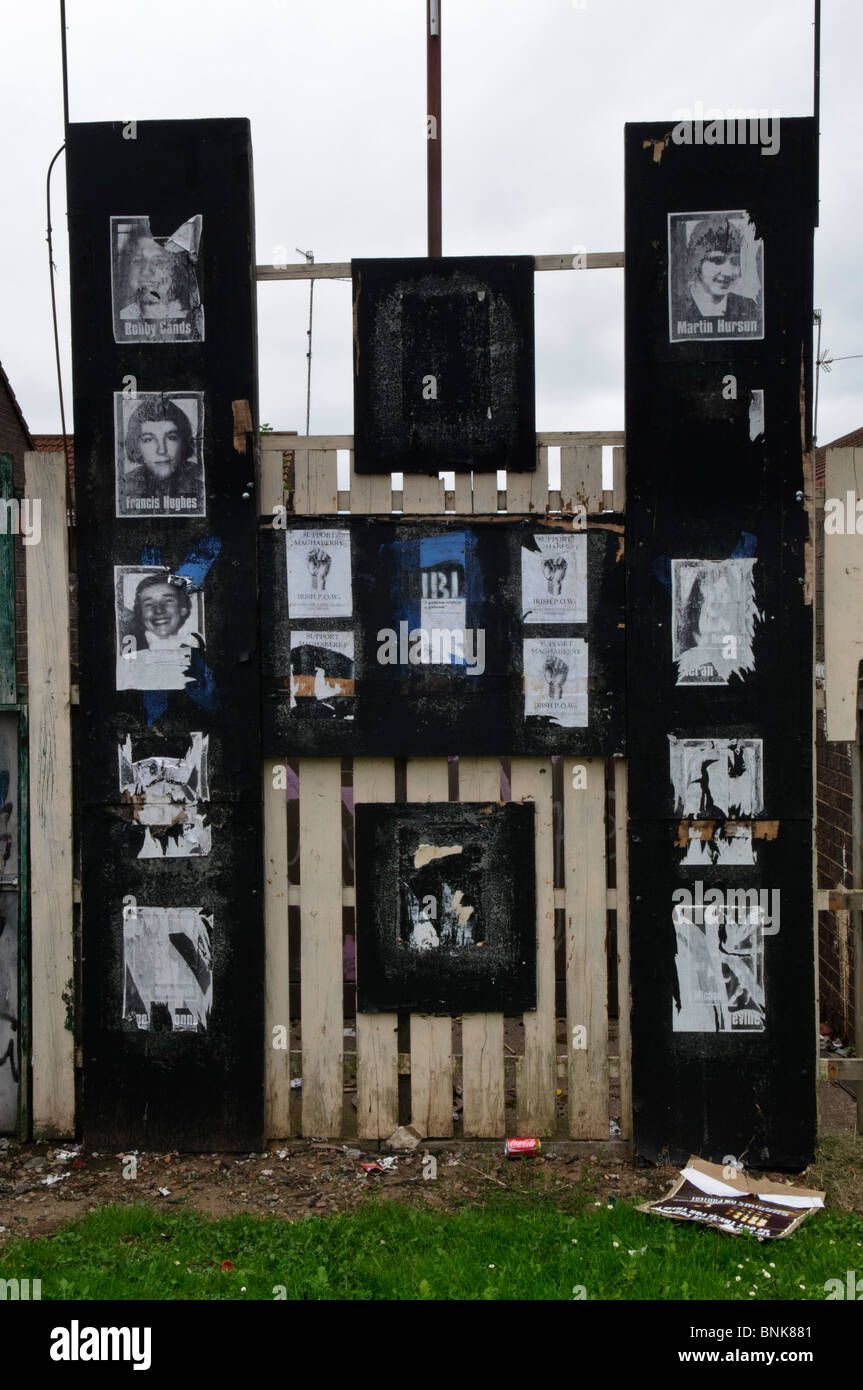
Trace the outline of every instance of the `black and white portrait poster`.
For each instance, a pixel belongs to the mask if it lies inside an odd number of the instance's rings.
[[[209,854],[211,847],[211,830],[205,819],[204,805],[209,799],[207,772],[208,737],[198,731],[188,735],[190,741],[180,756],[157,755],[134,758],[131,736],[118,748],[120,794],[130,808],[133,823],[141,835],[137,858],[197,857]]]
[[[205,1032],[208,1028],[213,999],[212,961],[212,938],[213,918],[196,907],[161,907],[141,906],[134,903],[123,908],[124,967],[123,1026],[130,1031],[161,1032]]]
[[[675,814],[707,820],[716,819],[744,819],[759,816],[764,810],[762,755],[762,741],[751,739],[679,739],[669,734],[670,756],[670,775],[675,797]]]
[[[291,687],[290,710],[304,717],[343,718],[354,718],[355,673],[354,654],[354,633],[347,632],[293,630],[290,635]]]
[[[352,595],[350,534],[347,529],[291,529],[286,532],[288,605],[290,619],[351,617],[353,609]]]
[[[754,558],[732,558],[720,561],[689,559],[672,559],[672,656],[678,667],[676,685],[727,685],[732,675],[739,676],[754,669],[753,641],[756,616],[753,569],[756,562]]]
[[[561,727],[583,727],[588,725],[588,643],[581,638],[532,638],[523,640],[523,668],[525,699],[525,716],[540,716]]]
[[[522,616],[525,624],[587,623],[587,534],[581,533],[576,535],[532,534],[521,551]]]
[[[685,907],[679,904],[673,909],[676,943],[677,996],[673,1005],[673,1032],[763,1032],[765,1025],[764,955],[763,931],[760,906],[731,907],[713,903],[702,907]]]
[[[189,593],[185,586],[171,583],[172,576],[167,567],[115,566],[115,602],[117,655],[116,686],[117,690],[183,690],[200,675],[195,669],[195,655],[203,653],[204,643],[203,595],[199,592]]]
[[[110,223],[113,321],[115,343],[195,343],[204,341],[204,312],[199,291],[197,268],[202,231],[202,216],[194,215],[168,235],[153,236],[149,215],[111,216]]]
[[[669,319],[670,341],[759,340],[764,338],[764,247],[746,210],[670,213],[668,217],[669,293]]]
[[[202,392],[115,393],[115,464],[117,517],[160,516],[206,516],[203,452],[204,422],[204,396]]]

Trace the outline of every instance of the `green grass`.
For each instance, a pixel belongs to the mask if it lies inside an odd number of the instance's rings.
[[[574,1286],[584,1286],[586,1299],[665,1300],[824,1300],[824,1282],[853,1270],[863,1277],[863,1219],[831,1209],[815,1213],[787,1240],[760,1243],[753,1237],[735,1237],[640,1213],[627,1201],[565,1215],[548,1201],[500,1194],[483,1207],[467,1206],[450,1215],[418,1211],[392,1201],[374,1201],[353,1213],[298,1222],[243,1216],[213,1222],[192,1213],[165,1215],[144,1204],[102,1208],[44,1238],[12,1240],[0,1254],[0,1278],[40,1278],[43,1299],[272,1300],[278,1293],[290,1300],[451,1300],[572,1299]],[[224,1260],[232,1261],[232,1271],[220,1269]]]

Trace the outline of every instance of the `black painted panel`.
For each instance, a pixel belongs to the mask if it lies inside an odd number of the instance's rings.
[[[429,803],[420,805],[361,805],[356,806],[357,886],[357,966],[358,1008],[362,1011],[411,1010],[447,1014],[481,1011],[519,1012],[536,1008],[534,806],[530,803],[501,805]]]
[[[536,468],[533,299],[534,262],[531,256],[353,261],[354,347],[354,461],[356,473],[512,470],[532,471]]]
[[[533,522],[380,520],[369,518],[294,518],[285,528],[261,531],[264,748],[268,755],[402,755],[621,752],[624,743],[622,518],[607,513],[587,520],[585,531]],[[466,632],[465,661],[449,662],[446,637],[433,647],[434,633]],[[560,620],[535,622],[522,618],[523,572],[534,615]],[[430,637],[427,662],[413,634],[423,629]],[[588,677],[580,695],[576,673],[586,659]],[[534,678],[527,681],[539,704],[525,695],[524,661]]]

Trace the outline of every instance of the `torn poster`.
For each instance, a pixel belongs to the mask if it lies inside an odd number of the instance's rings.
[[[752,389],[749,396],[749,434],[750,440],[754,441],[765,434],[765,393],[763,389]]]
[[[130,394],[114,393],[116,506],[116,517],[147,516],[206,516],[203,451],[204,439],[204,392],[166,391]]]
[[[353,611],[351,569],[351,551],[350,534],[347,529],[291,529],[286,532],[288,608],[290,618],[315,618],[350,617]]]
[[[674,792],[676,813],[701,819],[744,819],[759,816],[764,810],[762,759],[762,741],[758,739],[681,739],[669,734],[670,756],[670,775]]]
[[[668,250],[669,342],[764,339],[763,242],[755,236],[755,227],[746,210],[668,213]]]
[[[212,959],[212,916],[206,916],[200,908],[188,907],[163,908],[137,905],[123,909],[124,967],[123,1027],[132,1031],[163,1032],[203,1032],[207,1030],[213,1001]]]
[[[126,344],[195,343],[204,341],[204,312],[200,296],[197,269],[202,229],[202,215],[192,216],[168,236],[153,236],[148,214],[110,217],[110,240],[114,342]]]
[[[397,945],[413,950],[470,948],[485,944],[483,937],[485,926],[479,907],[479,874],[482,858],[475,845],[458,843],[446,845],[421,843],[415,848],[415,831],[403,828],[400,835],[400,879],[403,893],[402,934]]]
[[[730,1165],[722,1166],[692,1156],[671,1189],[662,1199],[639,1206],[638,1210],[649,1214],[710,1225],[732,1235],[751,1233],[762,1239],[782,1238],[791,1234],[810,1212],[824,1207],[825,1192],[776,1183],[765,1178],[729,1173]]]
[[[195,665],[204,649],[203,596],[200,592],[190,593],[185,586],[171,583],[171,573],[167,567],[115,566],[115,601],[117,654],[116,685],[117,690],[183,690],[196,679]]]
[[[587,623],[587,535],[582,533],[577,535],[557,534],[532,534],[521,549],[521,598],[523,621],[530,624],[551,623]]]
[[[763,911],[760,905],[713,902],[692,906],[689,890],[678,890],[674,897],[687,893],[689,906],[677,900],[672,913],[676,936],[676,964],[677,987],[673,1005],[673,1032],[764,1032],[765,1021]]]
[[[205,804],[209,799],[207,772],[208,736],[195,731],[189,735],[190,741],[180,756],[147,756],[134,761],[131,736],[118,748],[120,793],[130,808],[133,823],[144,831],[140,840],[136,858],[196,857],[210,854],[211,830],[205,820]]]
[[[535,638],[523,640],[523,662],[525,701],[525,716],[540,716],[561,727],[586,727],[588,723],[588,643],[580,638]]]
[[[754,669],[753,640],[757,612],[755,604],[753,570],[756,561],[752,558],[735,558],[719,561],[672,559],[672,656],[678,667],[676,685],[727,685],[732,674],[739,676]]]
[[[353,719],[355,711],[355,677],[354,636],[352,632],[305,631],[295,630],[290,633],[291,666],[290,683],[290,709],[303,717]]]
[[[737,822],[721,821],[717,822],[700,822],[687,825],[688,841],[685,854],[681,862],[684,866],[707,867],[718,865],[752,865],[756,862],[754,853],[751,826]]]

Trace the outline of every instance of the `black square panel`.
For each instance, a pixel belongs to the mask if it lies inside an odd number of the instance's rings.
[[[388,472],[423,473],[506,470],[529,472],[536,468],[534,371],[533,260],[532,256],[423,259],[356,260],[352,262],[354,322],[354,436],[356,473],[364,474]]]

